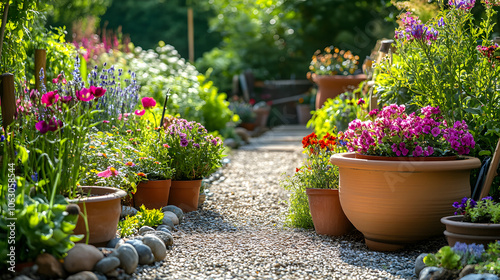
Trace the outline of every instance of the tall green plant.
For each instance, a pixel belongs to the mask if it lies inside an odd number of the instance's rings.
[[[494,53],[499,47],[491,42],[496,12],[491,4],[485,5],[485,15],[476,22],[470,11],[475,1],[456,1],[449,9],[445,9],[424,25],[418,18],[408,13],[402,17],[402,27],[395,32],[397,53],[392,55],[392,59],[387,59],[378,66],[379,73],[376,79],[376,89],[382,103],[388,104],[395,103],[409,105],[410,110],[429,105],[440,108],[446,120],[462,119],[467,122],[477,143],[475,155],[491,154],[500,135],[500,91],[496,82],[500,76],[500,69]]]

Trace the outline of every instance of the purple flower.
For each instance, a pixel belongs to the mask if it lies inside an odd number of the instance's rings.
[[[200,145],[196,143],[193,143],[193,146],[197,148],[200,148]]]
[[[449,0],[448,4],[458,9],[461,9],[467,11],[473,8],[475,4],[475,0]]]
[[[444,19],[442,16],[438,22],[438,27],[444,27],[445,23],[444,24]]]
[[[417,145],[415,148],[415,150],[413,152],[413,156],[416,157],[417,157],[423,154],[423,150],[422,147]]]
[[[181,147],[186,147],[188,145],[189,141],[187,139],[183,138],[180,140],[180,143]]]

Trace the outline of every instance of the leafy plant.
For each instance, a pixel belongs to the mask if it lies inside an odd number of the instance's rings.
[[[336,128],[340,131],[346,130],[350,121],[357,119],[364,119],[367,114],[368,103],[364,102],[366,97],[356,98],[357,96],[356,92],[346,92],[341,94],[333,99],[327,99],[323,107],[313,112],[312,116],[307,125],[309,127],[313,127],[317,135],[323,136],[332,131]]]
[[[238,116],[240,121],[243,123],[251,123],[255,122],[256,118],[256,114],[253,110],[253,106],[251,104],[241,101],[232,101],[229,107],[233,112],[234,114]]]
[[[144,226],[156,227],[161,224],[165,214],[158,209],[147,209],[143,204],[137,214],[133,216],[129,216],[119,222],[118,227],[121,237],[129,236],[135,234],[137,230]]]
[[[424,262],[426,266],[437,266],[452,270],[454,269],[458,269],[462,267],[461,261],[461,257],[459,254],[455,253],[453,249],[449,246],[444,246],[435,254],[429,254],[424,258]]]
[[[491,197],[486,197],[481,200],[477,202],[470,198],[464,197],[461,202],[457,202],[453,203],[453,207],[456,208],[455,215],[464,215],[463,222],[481,223],[491,223],[500,224],[500,204],[493,201]]]
[[[50,204],[46,197],[42,196],[36,196],[32,198],[21,193],[15,198],[15,243],[17,262],[33,261],[40,254],[46,252],[61,260],[74,245],[74,242],[81,240],[84,235],[73,235],[73,231],[76,226],[78,215],[70,214],[66,211],[68,204],[63,196],[56,196],[54,200],[54,204]],[[4,215],[0,215],[0,231],[3,236],[10,236],[12,221],[7,219],[7,203],[2,204],[2,211]],[[0,242],[1,248],[8,248],[13,245],[8,238],[3,238]],[[4,265],[8,257],[7,254],[1,254],[0,259]]]
[[[312,60],[309,67],[310,72],[308,72],[307,77],[310,78],[313,74],[320,75],[353,75],[358,68],[359,61],[359,56],[352,55],[351,51],[340,50],[332,46],[328,46],[321,50],[317,50],[312,57]]]

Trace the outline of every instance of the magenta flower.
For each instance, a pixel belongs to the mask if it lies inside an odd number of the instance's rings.
[[[107,170],[103,171],[98,173],[97,176],[105,178],[107,178],[111,176],[116,176],[120,173],[113,167],[108,167]]]
[[[152,108],[156,106],[156,102],[153,98],[149,97],[145,97],[141,99],[141,102],[143,106],[145,109]]]
[[[111,122],[107,120],[103,120],[103,123],[109,123]]]
[[[67,103],[71,101],[72,99],[72,97],[70,96],[63,96],[61,99],[61,100],[63,103]]]
[[[62,127],[63,124],[61,120],[55,120],[55,118],[51,119],[50,119],[48,123],[48,130],[51,131],[55,131],[59,128]]]
[[[473,8],[475,4],[475,0],[449,0],[448,4],[458,9],[461,9],[467,11]]]
[[[90,101],[94,99],[94,96],[89,89],[85,88],[84,88],[81,90],[76,92],[75,94],[78,100],[86,102]]]
[[[41,100],[41,102],[47,106],[50,106],[56,103],[59,99],[59,94],[57,94],[57,90],[49,92],[48,92],[42,95]]]
[[[49,130],[49,126],[47,122],[43,121],[39,121],[39,122],[35,124],[35,128],[42,134],[44,134],[48,132]]]
[[[180,143],[181,147],[186,147],[188,145],[189,141],[187,139],[183,138],[180,140]]]
[[[141,110],[135,110],[135,115],[139,116],[143,116],[145,113],[145,109]]]
[[[107,90],[101,87],[90,86],[89,91],[90,89],[91,94],[95,96],[97,98],[102,97],[105,93],[106,91]]]
[[[361,105],[365,104],[365,100],[364,102],[363,98],[361,98],[357,101],[357,105]]]

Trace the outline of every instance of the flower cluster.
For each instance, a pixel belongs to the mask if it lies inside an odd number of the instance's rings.
[[[401,28],[395,31],[395,39],[405,40],[410,41],[415,40],[419,40],[424,42],[430,45],[432,41],[437,40],[439,32],[432,27],[427,26],[421,23],[417,16],[413,17],[410,12],[408,12],[402,16],[401,20],[402,24]],[[439,27],[440,26],[444,25],[444,21],[442,18],[438,23]]]
[[[488,46],[477,45],[477,50],[483,55],[488,58],[488,62],[492,62],[492,59],[496,59],[496,60],[500,61],[500,52],[499,45],[495,43],[494,45]]]
[[[405,157],[409,156],[418,157],[456,155],[463,155],[468,154],[475,145],[473,137],[464,121],[460,122],[458,121],[452,126],[448,126],[446,120],[444,120],[438,107],[427,106],[421,109],[421,114],[420,116],[415,113],[406,114],[404,105],[399,106],[395,104],[384,107],[380,112],[369,112],[373,120],[363,121],[357,119],[349,123],[349,127],[347,131],[341,135],[341,140],[345,140],[350,151],[355,151],[361,154],[385,156],[401,156]]]
[[[310,72],[307,74],[309,79],[311,78],[313,73],[317,75],[353,75],[358,68],[359,61],[359,56],[353,54],[349,51],[340,50],[332,46],[328,46],[323,51],[317,50],[312,57],[312,60],[309,67]]]
[[[336,143],[337,138],[336,136],[329,133],[328,133],[320,139],[319,140],[315,132],[314,132],[303,138],[302,143],[304,149],[309,149],[309,153],[312,154],[318,154],[322,152],[328,152],[332,150],[335,150],[337,142]]]
[[[474,244],[476,243],[469,244],[458,242],[456,242],[454,246],[452,248],[453,252],[459,256],[461,261],[462,266],[464,266],[468,264],[478,263],[478,262],[482,261],[482,257],[485,252],[485,249],[483,244]]]
[[[165,131],[165,143],[169,150],[172,157],[173,166],[176,171],[174,175],[174,180],[191,180],[200,179],[213,173],[217,168],[221,166],[222,157],[222,153],[224,149],[221,139],[210,134],[207,131],[201,124],[193,121],[190,122],[184,119],[179,119],[175,118],[169,121],[170,124]]]
[[[475,0],[449,0],[448,4],[451,6],[456,8],[459,9],[467,11],[473,8],[475,4]]]
[[[453,206],[456,210],[455,215],[464,215],[463,221],[469,222],[482,223],[500,223],[500,204],[493,201],[492,197],[488,196],[476,202],[471,198],[464,197],[460,202],[454,202]]]

